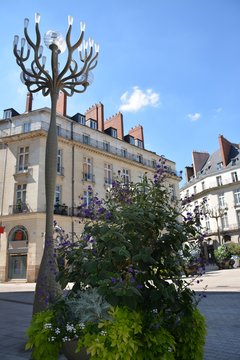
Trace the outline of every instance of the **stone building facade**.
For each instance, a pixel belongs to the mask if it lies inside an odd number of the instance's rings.
[[[44,247],[45,213],[45,155],[46,141],[50,118],[50,108],[44,108],[33,110],[31,94],[27,94],[25,113],[20,114],[11,108],[4,110],[3,117],[0,121],[0,282],[19,279],[34,282],[36,279]],[[123,116],[120,112],[108,119],[104,120],[104,106],[100,103],[94,105],[83,114],[78,113],[71,117],[67,116],[67,105],[66,98],[62,92],[59,98],[57,108],[58,158],[55,203],[55,219],[74,240],[74,234],[79,234],[81,230],[77,215],[80,201],[79,197],[84,197],[87,202],[89,195],[88,186],[92,187],[99,197],[104,197],[106,190],[111,184],[114,178],[120,177],[125,181],[138,182],[146,172],[150,178],[160,157],[156,153],[146,150],[144,146],[143,128],[139,125],[133,128],[125,135],[124,131]],[[168,176],[167,181],[170,190],[177,198],[179,194],[178,185],[180,179],[176,171],[174,162],[166,159],[166,163]]]

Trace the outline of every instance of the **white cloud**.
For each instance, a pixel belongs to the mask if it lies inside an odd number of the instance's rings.
[[[201,115],[201,114],[197,112],[195,113],[190,113],[187,115],[188,117],[191,121],[198,121],[200,119]]]
[[[148,106],[153,107],[157,107],[160,103],[160,95],[152,90],[153,89],[148,89],[145,91],[141,90],[138,86],[134,86],[131,92],[126,91],[120,98],[122,104],[119,108],[120,111],[131,112],[137,112],[141,109]]]

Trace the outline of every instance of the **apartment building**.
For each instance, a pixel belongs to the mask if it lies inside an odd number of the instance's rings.
[[[192,208],[200,205],[204,200],[205,204],[204,209],[204,214],[201,218],[201,224],[206,234],[204,245],[205,255],[211,257],[213,250],[227,241],[240,242],[240,144],[236,144],[232,143],[221,135],[218,137],[219,143],[219,149],[211,154],[204,152],[193,151],[192,156],[192,166],[186,166],[186,184],[180,189],[181,199],[187,198]]]
[[[0,269],[0,282],[16,279],[25,279],[31,283],[36,280],[44,246],[45,214],[45,156],[46,140],[50,117],[50,108],[32,109],[32,95],[27,93],[26,108],[24,113],[20,114],[11,108],[4,110],[3,117],[0,121]],[[142,126],[138,125],[125,134],[124,130],[123,115],[119,112],[108,119],[104,119],[104,106],[100,103],[94,105],[83,114],[79,112],[70,118],[67,114],[67,103],[65,95],[61,92],[57,106],[58,160],[54,211],[56,220],[74,240],[74,234],[79,234],[81,230],[81,225],[78,220],[78,207],[80,203],[80,197],[85,198],[86,202],[90,201],[89,185],[101,197],[105,196],[106,189],[110,186],[113,180],[119,177],[125,181],[138,182],[145,173],[152,178],[159,157],[156,153],[146,150],[144,144],[144,135]],[[167,183],[174,198],[179,196],[178,184],[180,179],[176,171],[174,162],[166,159]]]

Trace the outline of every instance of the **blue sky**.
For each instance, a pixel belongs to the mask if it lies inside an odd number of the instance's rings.
[[[77,0],[48,0],[8,0],[1,3],[0,10],[1,65],[0,70],[1,86],[0,109],[12,107],[21,113],[25,110],[26,90],[19,77],[20,69],[15,62],[12,52],[13,35],[23,35],[23,21],[26,16],[30,19],[29,30],[33,35],[35,11],[41,13],[40,28],[42,35],[49,29],[59,30],[65,35],[67,28],[67,16],[73,14],[73,41],[79,34],[79,22],[83,20],[86,24],[86,39],[90,36],[100,44],[99,64],[94,70],[94,81],[85,94],[76,94],[68,100],[68,115],[72,116],[77,112],[84,113],[87,108],[100,101],[104,104],[105,119],[121,110],[124,116],[125,134],[133,126],[140,124],[144,126],[145,147],[176,162],[177,170],[184,170],[185,166],[191,164],[191,150],[214,152],[218,147],[218,137],[220,133],[232,142],[240,143],[240,134],[239,130],[240,115],[240,0],[234,0],[98,0],[85,1]],[[49,99],[43,98],[39,92],[34,97],[33,109],[49,105]],[[49,50],[45,48],[43,53],[50,59]]]

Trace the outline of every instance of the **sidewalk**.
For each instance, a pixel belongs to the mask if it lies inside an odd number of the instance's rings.
[[[208,327],[208,331],[204,353],[204,360],[224,360],[228,359],[235,360],[240,360],[240,268],[237,269],[223,270],[208,272],[200,278],[201,282],[199,284],[195,282],[191,286],[196,292],[202,292],[203,288],[207,285],[206,298],[203,298],[199,305],[201,312],[205,315]],[[30,359],[31,353],[24,350],[26,340],[26,330],[29,325],[32,315],[32,307],[34,295],[35,284],[23,283],[14,283],[0,283],[0,360],[17,360]],[[58,360],[66,360],[62,354]],[[190,277],[187,281],[191,281]]]

